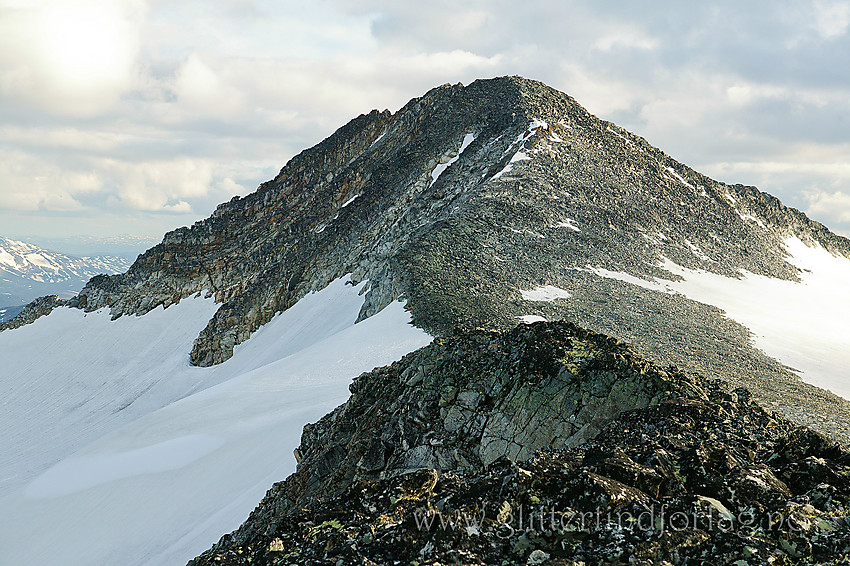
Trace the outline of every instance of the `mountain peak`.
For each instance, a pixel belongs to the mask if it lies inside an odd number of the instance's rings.
[[[93,278],[72,304],[90,310],[109,307],[114,315],[141,314],[196,294],[213,295],[220,308],[194,342],[192,362],[203,367],[223,362],[255,331],[304,296],[349,273],[354,284],[367,280],[359,321],[404,297],[415,324],[438,336],[459,328],[507,329],[521,321],[566,319],[631,342],[648,355],[741,383],[743,371],[753,368],[765,394],[778,404],[789,396],[805,396],[792,372],[751,345],[747,329],[705,304],[668,291],[656,281],[676,281],[680,269],[738,279],[744,273],[783,281],[799,281],[802,271],[791,262],[785,241],[793,237],[836,254],[850,255],[850,242],[751,186],[721,184],[681,164],[640,137],[590,114],[572,98],[539,82],[519,77],[503,77],[438,87],[410,101],[396,113],[374,111],[358,116],[319,144],[298,154],[254,193],[220,205],[208,219],[167,234],[161,243],[139,257],[126,274]],[[776,383],[787,383],[787,389],[774,393]],[[718,336],[728,347],[717,349]]]

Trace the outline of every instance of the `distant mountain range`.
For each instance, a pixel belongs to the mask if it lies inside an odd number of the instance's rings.
[[[132,261],[141,253],[159,242],[161,238],[156,238],[131,234],[119,234],[110,236],[100,236],[80,235],[61,237],[46,237],[38,235],[20,236],[19,239],[50,250],[60,250],[67,255],[81,257],[108,256],[115,256],[124,257]]]
[[[99,274],[116,274],[127,270],[132,263],[126,257],[114,256],[77,257],[45,249],[30,243],[0,237],[0,323],[18,313],[24,305],[38,297],[46,295],[57,295],[62,298],[68,298],[77,294],[89,279]]]

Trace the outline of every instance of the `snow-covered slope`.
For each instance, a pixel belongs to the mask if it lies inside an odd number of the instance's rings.
[[[112,322],[107,311],[87,313],[63,307],[27,326],[0,334],[0,357],[12,360],[0,368],[0,427],[4,432],[0,454],[0,564],[182,564],[239,525],[271,485],[294,470],[293,452],[305,423],[316,420],[347,398],[349,381],[360,373],[390,362],[430,341],[430,336],[409,324],[409,314],[395,302],[373,317],[354,325],[363,300],[355,287],[339,279],[320,292],[309,295],[261,329],[226,362],[211,368],[190,367],[188,358],[191,342],[216,308],[211,299],[189,298],[165,310],[159,308],[142,317],[124,317]],[[62,351],[64,356],[44,356],[46,351]]]
[[[664,269],[682,278],[676,281],[659,279],[647,281],[626,273],[590,268],[595,274],[663,292],[680,293],[692,299],[721,308],[730,317],[751,330],[754,344],[768,354],[797,371],[805,381],[850,399],[850,276],[850,259],[832,254],[817,245],[810,247],[797,238],[788,238],[785,242],[790,262],[801,270],[800,283],[762,276],[743,271],[740,278],[725,277],[704,271],[685,268],[668,259],[663,264]]]
[[[63,298],[67,298],[77,293],[91,277],[100,274],[113,274],[125,271],[130,267],[130,263],[126,258],[115,256],[75,257],[44,249],[32,244],[0,237],[0,307],[24,304],[39,296],[50,294],[56,294]]]

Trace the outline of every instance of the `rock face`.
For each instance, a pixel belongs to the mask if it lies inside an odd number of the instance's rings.
[[[299,484],[291,498],[296,504],[312,495],[338,491],[354,479],[373,478],[403,470],[425,468],[449,470],[487,466],[501,457],[525,461],[541,448],[550,445],[575,445],[595,436],[606,422],[626,409],[650,405],[689,385],[679,371],[671,375],[637,358],[621,343],[562,322],[520,326],[505,335],[481,330],[458,337],[442,339],[394,364],[358,377],[350,387],[352,399],[317,423],[305,427],[297,456],[302,473],[291,483]]]
[[[48,295],[36,299],[28,304],[12,319],[0,324],[0,330],[13,329],[33,322],[39,318],[48,314],[56,307],[65,305],[69,301],[60,299],[57,295]]]
[[[306,294],[349,272],[355,282],[369,279],[360,318],[368,317],[399,297],[405,297],[416,324],[436,335],[447,335],[457,328],[507,329],[524,316],[571,320],[584,327],[627,341],[650,359],[750,387],[762,401],[793,418],[838,436],[850,429],[850,415],[846,402],[802,383],[787,368],[752,347],[748,330],[706,304],[599,276],[593,269],[627,272],[635,277],[676,277],[659,266],[665,257],[684,267],[736,277],[742,270],[795,281],[798,270],[787,262],[783,239],[793,235],[839,254],[850,254],[850,242],[753,187],[718,183],[673,160],[641,138],[591,115],[570,97],[540,83],[514,76],[436,88],[394,113],[374,111],[354,119],[323,142],[291,159],[276,177],[251,194],[220,205],[210,218],[170,233],[122,275],[94,277],[70,305],[90,310],[109,307],[114,316],[140,314],[200,292],[214,295],[221,307],[195,341],[192,362],[205,367],[222,362],[259,327]],[[569,290],[570,300],[533,301],[521,292],[546,285]]]
[[[504,333],[477,331],[443,339],[390,365],[360,376],[351,387],[353,397],[345,404],[303,432],[298,472],[272,488],[243,526],[189,564],[510,564],[844,564],[850,557],[850,455],[817,433],[796,426],[755,404],[747,390],[658,367],[641,359],[623,344],[565,323],[537,323]]]

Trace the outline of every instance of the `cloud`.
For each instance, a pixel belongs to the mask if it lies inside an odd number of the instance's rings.
[[[81,215],[130,215],[151,228],[206,215],[218,202],[248,191],[273,175],[289,157],[320,141],[351,118],[375,108],[395,110],[434,86],[514,73],[542,81],[569,94],[594,113],[636,132],[678,159],[724,181],[754,184],[796,206],[824,215],[827,197],[808,200],[810,194],[846,194],[850,181],[845,165],[850,143],[850,10],[845,2],[819,0],[787,4],[758,0],[745,4],[728,0],[700,4],[668,2],[650,7],[640,3],[528,0],[520,5],[504,0],[434,1],[427,6],[402,0],[323,1],[311,3],[241,0],[163,2],[159,0],[0,0],[0,183],[0,208]]]
[[[122,95],[133,87],[136,79],[136,60],[139,50],[140,23],[144,17],[144,5],[138,0],[83,0],[71,3],[60,0],[43,0],[30,3],[7,3],[0,7],[0,97],[16,104],[38,109],[55,115],[94,116],[115,105]]]
[[[170,161],[148,162],[136,164],[105,160],[100,163],[100,168],[104,175],[115,183],[109,202],[113,205],[135,210],[155,212],[193,212],[188,200],[206,196],[210,191],[213,178],[213,167],[210,161],[179,158]]]
[[[300,136],[308,130],[318,131],[319,137],[304,137],[314,144],[355,116],[375,108],[399,108],[413,96],[420,95],[432,87],[446,82],[471,81],[478,77],[496,74],[505,67],[502,56],[486,57],[460,50],[413,54],[387,50],[376,55],[343,54],[323,60],[246,58],[192,53],[178,69],[172,86],[166,81],[161,86],[172,91],[173,97],[164,96],[156,106],[156,119],[175,125],[202,121],[237,124],[242,135],[260,125],[266,130],[265,135]]]
[[[226,77],[221,76],[206,63],[200,55],[193,53],[179,69],[175,83],[174,92],[181,107],[182,115],[204,115],[225,118],[236,115],[244,111],[246,97],[237,85],[229,84]]]
[[[131,140],[131,136],[126,133],[104,131],[59,125],[51,127],[47,126],[35,126],[7,125],[0,127],[0,139],[9,146],[20,148],[25,147],[43,149],[47,148],[64,152],[68,150],[81,151],[92,153],[108,153],[116,150]]]
[[[814,3],[815,15],[815,28],[820,35],[825,38],[834,38],[845,34],[850,26],[850,6],[845,2],[829,2],[816,0]]]
[[[639,33],[634,30],[627,29],[623,30],[618,30],[614,33],[603,35],[594,41],[593,46],[602,51],[609,51],[619,48],[647,50],[658,48],[659,42],[656,38],[649,37]]]
[[[828,223],[836,223],[846,228],[850,228],[850,192],[839,191],[831,192],[817,190],[808,192],[806,196],[809,203],[806,213],[812,217],[824,219]]]
[[[3,180],[4,191],[0,191],[0,209],[13,210],[21,212],[74,213],[89,215],[103,209],[118,211],[175,214],[208,214],[217,203],[248,192],[246,185],[235,180],[246,175],[253,177],[259,176],[255,170],[241,171],[222,166],[209,159],[174,158],[169,160],[148,160],[135,163],[107,158],[93,158],[80,163],[76,169],[56,165],[26,153],[13,151],[5,154],[0,161],[0,176]]]
[[[5,151],[0,159],[0,178],[3,184],[3,189],[0,193],[0,209],[8,209],[18,211],[35,211],[39,210],[68,211],[83,210],[83,206],[77,197],[80,195],[99,191],[102,187],[100,180],[95,174],[89,171],[72,171],[46,163],[25,153],[18,151]]]
[[[787,90],[783,88],[769,85],[746,83],[738,83],[730,86],[725,89],[726,98],[730,104],[737,107],[746,106],[767,99],[772,99],[787,97]]]

